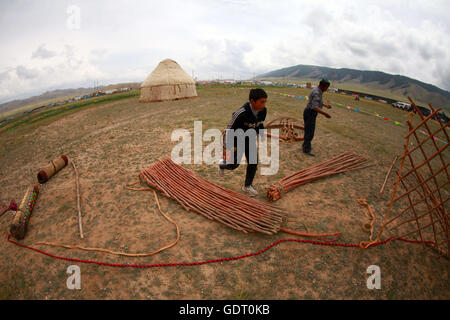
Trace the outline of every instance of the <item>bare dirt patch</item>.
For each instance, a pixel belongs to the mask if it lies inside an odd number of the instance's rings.
[[[169,155],[175,143],[170,141],[172,129],[185,128],[193,132],[193,120],[203,120],[203,130],[225,127],[234,111],[247,100],[248,91],[235,88],[200,89],[198,99],[141,104],[136,97],[89,107],[43,125],[22,126],[0,138],[0,201],[21,200],[27,185],[34,180],[39,168],[62,153],[76,162],[80,177],[85,240],[79,240],[75,192],[75,176],[72,167],[66,167],[42,187],[24,243],[31,244],[40,241],[49,241],[133,252],[150,252],[172,241],[176,235],[175,228],[160,215],[151,192],[135,192],[124,189],[124,185],[135,180],[140,170],[163,156]],[[66,268],[73,263],[50,258],[2,241],[0,247],[3,262],[0,266],[0,298],[9,299],[326,299],[449,299],[448,262],[417,245],[394,242],[367,250],[284,243],[261,255],[237,261],[197,266],[148,269],[126,269],[80,264],[82,275],[82,290],[72,291],[66,288]],[[261,192],[259,199],[264,202],[265,187],[286,175],[332,157],[348,149],[370,158],[376,167],[338,175],[301,186],[285,195],[277,204],[289,210],[286,228],[317,233],[342,231],[340,242],[358,243],[369,238],[360,226],[366,221],[364,209],[355,201],[359,198],[366,198],[377,214],[376,228],[380,226],[385,206],[393,187],[391,179],[382,198],[375,197],[394,156],[401,153],[406,129],[368,115],[349,112],[345,108],[334,107],[331,112],[333,119],[318,118],[316,136],[312,142],[317,158],[302,156],[300,144],[280,144],[280,170],[275,176],[261,176],[258,171],[254,186]],[[181,240],[176,246],[153,257],[129,258],[105,254],[38,246],[56,255],[115,263],[144,264],[199,261],[239,255],[260,250],[279,239],[292,236],[280,233],[274,236],[241,233],[182,209],[178,204],[160,195],[162,209],[177,221],[181,229]],[[216,166],[198,165],[185,165],[200,176],[223,186],[239,191],[244,179],[245,165],[219,179]],[[283,116],[301,117],[305,102],[272,94],[269,87],[268,120]],[[372,110],[400,121],[406,120],[408,114],[385,105],[360,101],[361,109]],[[382,290],[371,291],[366,288],[367,266],[378,264],[382,272]],[[0,230],[6,240],[10,216],[3,216],[0,220]],[[341,103],[354,104],[349,97],[327,94],[329,98]],[[287,93],[303,95],[307,92],[297,89],[282,89]]]

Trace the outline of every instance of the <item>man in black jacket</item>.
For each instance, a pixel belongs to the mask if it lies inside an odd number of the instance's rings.
[[[246,173],[245,183],[242,190],[251,196],[255,196],[259,193],[252,187],[252,183],[257,170],[257,165],[258,161],[257,156],[256,137],[260,130],[264,129],[263,123],[266,117],[267,110],[265,106],[267,99],[267,93],[262,89],[259,88],[250,90],[249,99],[240,109],[233,113],[231,121],[227,127],[225,136],[226,156],[226,160],[222,160],[219,164],[219,175],[223,176],[225,169],[230,170],[236,169],[239,165],[242,158],[243,151],[245,152],[245,156],[248,163]]]

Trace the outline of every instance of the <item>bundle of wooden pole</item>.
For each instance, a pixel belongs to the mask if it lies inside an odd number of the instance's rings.
[[[54,175],[68,164],[68,160],[67,156],[63,155],[60,156],[60,157],[52,161],[45,167],[40,170],[37,176],[39,183],[43,184],[44,183],[46,182]]]
[[[33,210],[39,191],[38,185],[30,185],[27,189],[23,199],[21,203],[16,212],[13,222],[10,226],[10,232],[16,239],[20,240],[24,238],[26,233],[32,210]]]
[[[282,179],[276,183],[270,186],[266,193],[266,195],[269,201],[276,201],[281,198],[283,194],[299,186],[334,174],[366,168],[373,165],[362,165],[368,160],[365,158],[347,151],[331,159],[306,169],[294,173]]]
[[[274,234],[278,232],[286,214],[285,210],[272,205],[263,203],[239,193],[214,184],[204,179],[198,177],[191,171],[186,169],[181,166],[174,163],[170,158],[166,157],[153,164],[149,167],[140,173],[140,179],[146,182],[149,186],[158,190],[166,196],[179,202],[184,209],[194,211],[209,219],[217,221],[234,229],[244,232],[258,232],[268,234]]]

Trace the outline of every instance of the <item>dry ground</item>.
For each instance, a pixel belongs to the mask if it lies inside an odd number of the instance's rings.
[[[65,168],[42,187],[26,237],[22,242],[29,245],[42,240],[133,252],[150,252],[172,241],[176,234],[174,228],[159,214],[152,193],[127,191],[123,186],[136,179],[140,170],[170,153],[175,143],[169,140],[174,128],[185,128],[193,132],[193,120],[203,120],[203,130],[214,128],[223,129],[231,118],[231,114],[247,100],[248,91],[235,88],[201,88],[197,99],[140,104],[137,97],[94,105],[24,125],[0,137],[0,201],[21,200],[27,185],[35,180],[38,169],[60,154],[65,154],[77,164],[80,178],[85,239],[80,241],[78,233],[74,173],[71,167]],[[53,259],[13,245],[6,241],[11,216],[0,218],[0,233],[4,240],[0,242],[0,299],[446,299],[450,298],[448,261],[418,245],[396,242],[368,249],[315,246],[307,244],[284,243],[261,255],[237,261],[199,266],[144,269],[123,269],[81,264],[82,289],[73,291],[66,288],[67,267],[73,263]],[[285,195],[277,204],[288,209],[289,215],[284,227],[307,232],[343,232],[339,242],[358,243],[369,238],[360,226],[366,221],[365,209],[356,202],[357,198],[366,198],[377,214],[375,229],[379,229],[392,186],[391,178],[383,197],[376,197],[394,156],[402,153],[406,128],[371,116],[335,107],[331,110],[332,118],[319,117],[313,147],[318,156],[314,158],[303,156],[300,151],[301,144],[280,144],[280,170],[274,177],[257,175],[254,186],[261,192],[260,200],[265,201],[263,194],[266,186],[286,175],[332,157],[346,150],[352,150],[371,159],[377,166],[335,176],[302,186]],[[182,209],[177,203],[160,196],[162,208],[181,226],[181,240],[175,247],[155,256],[144,258],[126,258],[106,254],[37,246],[56,255],[115,263],[145,264],[198,261],[239,255],[260,250],[279,239],[292,236],[280,233],[274,236],[241,233]],[[306,90],[269,88],[268,120],[283,116],[300,117],[306,102],[271,94],[275,91],[304,95]],[[219,179],[214,165],[184,165],[202,177],[229,188],[239,191],[244,179],[245,165]],[[355,102],[348,96],[326,94],[326,98],[345,104],[357,105],[362,109],[379,113],[404,123],[408,115],[387,105],[366,101]],[[366,286],[367,268],[371,265],[381,266],[382,290],[368,290]]]

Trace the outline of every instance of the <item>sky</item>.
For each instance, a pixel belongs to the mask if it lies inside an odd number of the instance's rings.
[[[48,0],[0,0],[0,103],[29,97],[49,90],[84,87],[126,82],[142,82],[161,61],[167,58],[176,60],[186,72],[200,80],[235,78],[241,80],[281,68],[302,64],[376,71],[403,75],[450,90],[450,0],[391,0],[328,1],[292,0],[190,0],[139,1],[133,0],[86,1]]]

